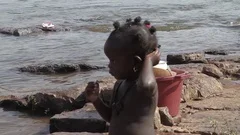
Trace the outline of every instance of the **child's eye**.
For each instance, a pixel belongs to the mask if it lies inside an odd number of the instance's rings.
[[[113,60],[110,60],[111,63],[115,63],[117,61]]]

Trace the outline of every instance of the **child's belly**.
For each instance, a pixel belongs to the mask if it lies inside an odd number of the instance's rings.
[[[149,115],[148,117],[141,117],[141,120],[132,119],[137,117],[135,115],[134,117],[128,116],[120,116],[112,119],[110,123],[111,123],[109,130],[109,135],[155,135],[154,129],[153,120],[149,119]]]

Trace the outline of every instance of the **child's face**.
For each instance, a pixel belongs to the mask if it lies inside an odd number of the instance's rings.
[[[106,55],[110,61],[108,66],[109,68],[109,73],[117,79],[126,79],[131,78],[134,72],[133,73],[134,62],[134,58],[132,54],[126,49],[122,48],[124,47],[119,47],[119,45],[110,44],[106,43],[104,47],[104,51]]]

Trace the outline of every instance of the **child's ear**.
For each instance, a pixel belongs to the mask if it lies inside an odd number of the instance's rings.
[[[135,66],[139,66],[140,64],[140,62],[141,64],[143,60],[141,60],[143,59],[139,57],[141,56],[136,56],[138,55],[134,56],[134,64]]]

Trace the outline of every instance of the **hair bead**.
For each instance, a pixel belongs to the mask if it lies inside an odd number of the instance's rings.
[[[128,23],[132,22],[132,20],[133,19],[129,18],[127,19],[126,20],[127,24]]]
[[[151,23],[149,22],[151,21],[145,20],[143,24],[146,25],[150,25]]]
[[[138,18],[137,16],[134,20],[134,23],[140,23],[142,19],[139,15]]]
[[[117,21],[116,20],[113,24],[113,25],[115,29],[116,30],[120,28],[120,23]]]
[[[153,26],[151,26],[149,30],[151,34],[154,34],[156,32],[156,28]]]

